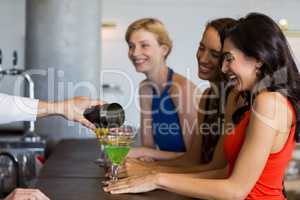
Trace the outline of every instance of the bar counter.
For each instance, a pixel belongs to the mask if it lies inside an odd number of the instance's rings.
[[[101,181],[104,180],[104,170],[95,164],[93,161],[99,157],[100,149],[95,139],[75,140],[64,140],[58,144],[53,153],[47,161],[40,174],[36,184],[36,187],[46,194],[51,200],[120,200],[155,200],[159,199],[178,200],[189,200],[193,198],[184,197],[176,194],[160,190],[141,194],[135,194],[113,195],[103,192],[101,185]]]

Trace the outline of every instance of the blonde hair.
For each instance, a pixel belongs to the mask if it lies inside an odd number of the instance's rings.
[[[133,33],[134,32],[140,30],[144,30],[148,32],[150,32],[156,35],[158,43],[161,45],[166,45],[169,49],[169,50],[166,55],[165,58],[166,59],[170,53],[172,49],[172,42],[166,29],[163,23],[157,19],[153,18],[143,18],[136,21],[129,25],[126,32],[125,38],[128,44],[130,38]]]

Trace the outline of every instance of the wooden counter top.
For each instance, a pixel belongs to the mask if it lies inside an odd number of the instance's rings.
[[[127,194],[123,195],[111,195],[103,191],[101,185],[101,181],[104,180],[104,171],[94,163],[94,160],[98,158],[99,152],[99,147],[96,140],[65,140],[58,144],[50,158],[46,162],[36,183],[36,187],[46,194],[52,200],[128,200],[156,200],[160,199],[177,200],[190,200],[191,198],[184,197],[176,194],[160,190],[147,193],[130,195]]]

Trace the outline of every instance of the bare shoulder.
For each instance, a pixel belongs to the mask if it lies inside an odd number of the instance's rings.
[[[142,108],[142,109],[149,108],[151,106],[152,98],[152,86],[150,82],[146,79],[142,81],[141,81],[139,85],[139,98],[140,104]]]
[[[288,128],[292,123],[292,116],[293,114],[291,109],[289,108],[288,103],[287,97],[285,97],[281,94],[278,92],[270,92],[266,91],[268,92],[262,92],[256,97],[254,102],[252,112],[256,115],[254,116],[258,117],[265,122],[271,123],[280,130],[285,131],[287,126]]]
[[[175,73],[174,74],[173,79],[173,83],[171,87],[169,92],[172,99],[175,104],[179,110],[179,112],[186,114],[189,113],[190,116],[195,116],[197,115],[198,105],[199,107],[200,92],[197,87],[194,83],[183,76],[179,74]]]
[[[254,104],[254,108],[255,108],[264,112],[275,114],[272,112],[277,111],[279,111],[276,109],[283,109],[288,107],[288,104],[287,97],[285,97],[281,94],[278,92],[271,92],[265,91],[267,92],[263,92],[259,93],[255,99]]]
[[[139,94],[142,95],[147,95],[152,94],[152,86],[150,81],[146,79],[142,81],[139,83]]]
[[[189,93],[193,94],[193,93],[197,92],[198,95],[199,93],[197,87],[192,81],[183,76],[179,74],[174,72],[173,79],[173,83],[171,87],[172,92],[177,93],[177,94],[181,92],[182,93]]]

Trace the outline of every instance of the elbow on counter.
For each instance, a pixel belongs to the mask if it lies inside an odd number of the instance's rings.
[[[232,192],[231,198],[228,199],[235,200],[242,200],[246,199],[246,198],[248,194],[248,193],[242,191],[238,191],[238,190],[234,192]]]
[[[224,188],[224,196],[226,196],[221,199],[232,200],[242,200],[246,199],[246,198],[251,190],[251,188],[249,191],[248,187],[243,186],[245,185],[238,184],[228,180],[228,184],[226,184],[227,188]]]
[[[207,199],[211,199],[228,200],[245,200],[247,196],[247,193],[239,191],[240,190],[234,190],[234,189],[231,191],[225,191],[221,194],[217,194],[205,196],[204,198]],[[203,199],[203,198],[202,194],[201,196],[197,196],[196,198]]]
[[[229,200],[242,200],[246,199],[247,196],[248,195],[243,192],[236,190],[237,191],[232,191],[225,193],[227,194],[222,194],[225,195],[219,198],[216,199]]]
[[[196,198],[203,199],[211,199],[228,200],[245,200],[247,197],[249,193],[250,192],[246,190],[246,188],[244,189],[240,186],[237,187],[232,184],[224,184],[221,190],[218,191],[213,194],[203,196],[203,194],[196,196]]]

